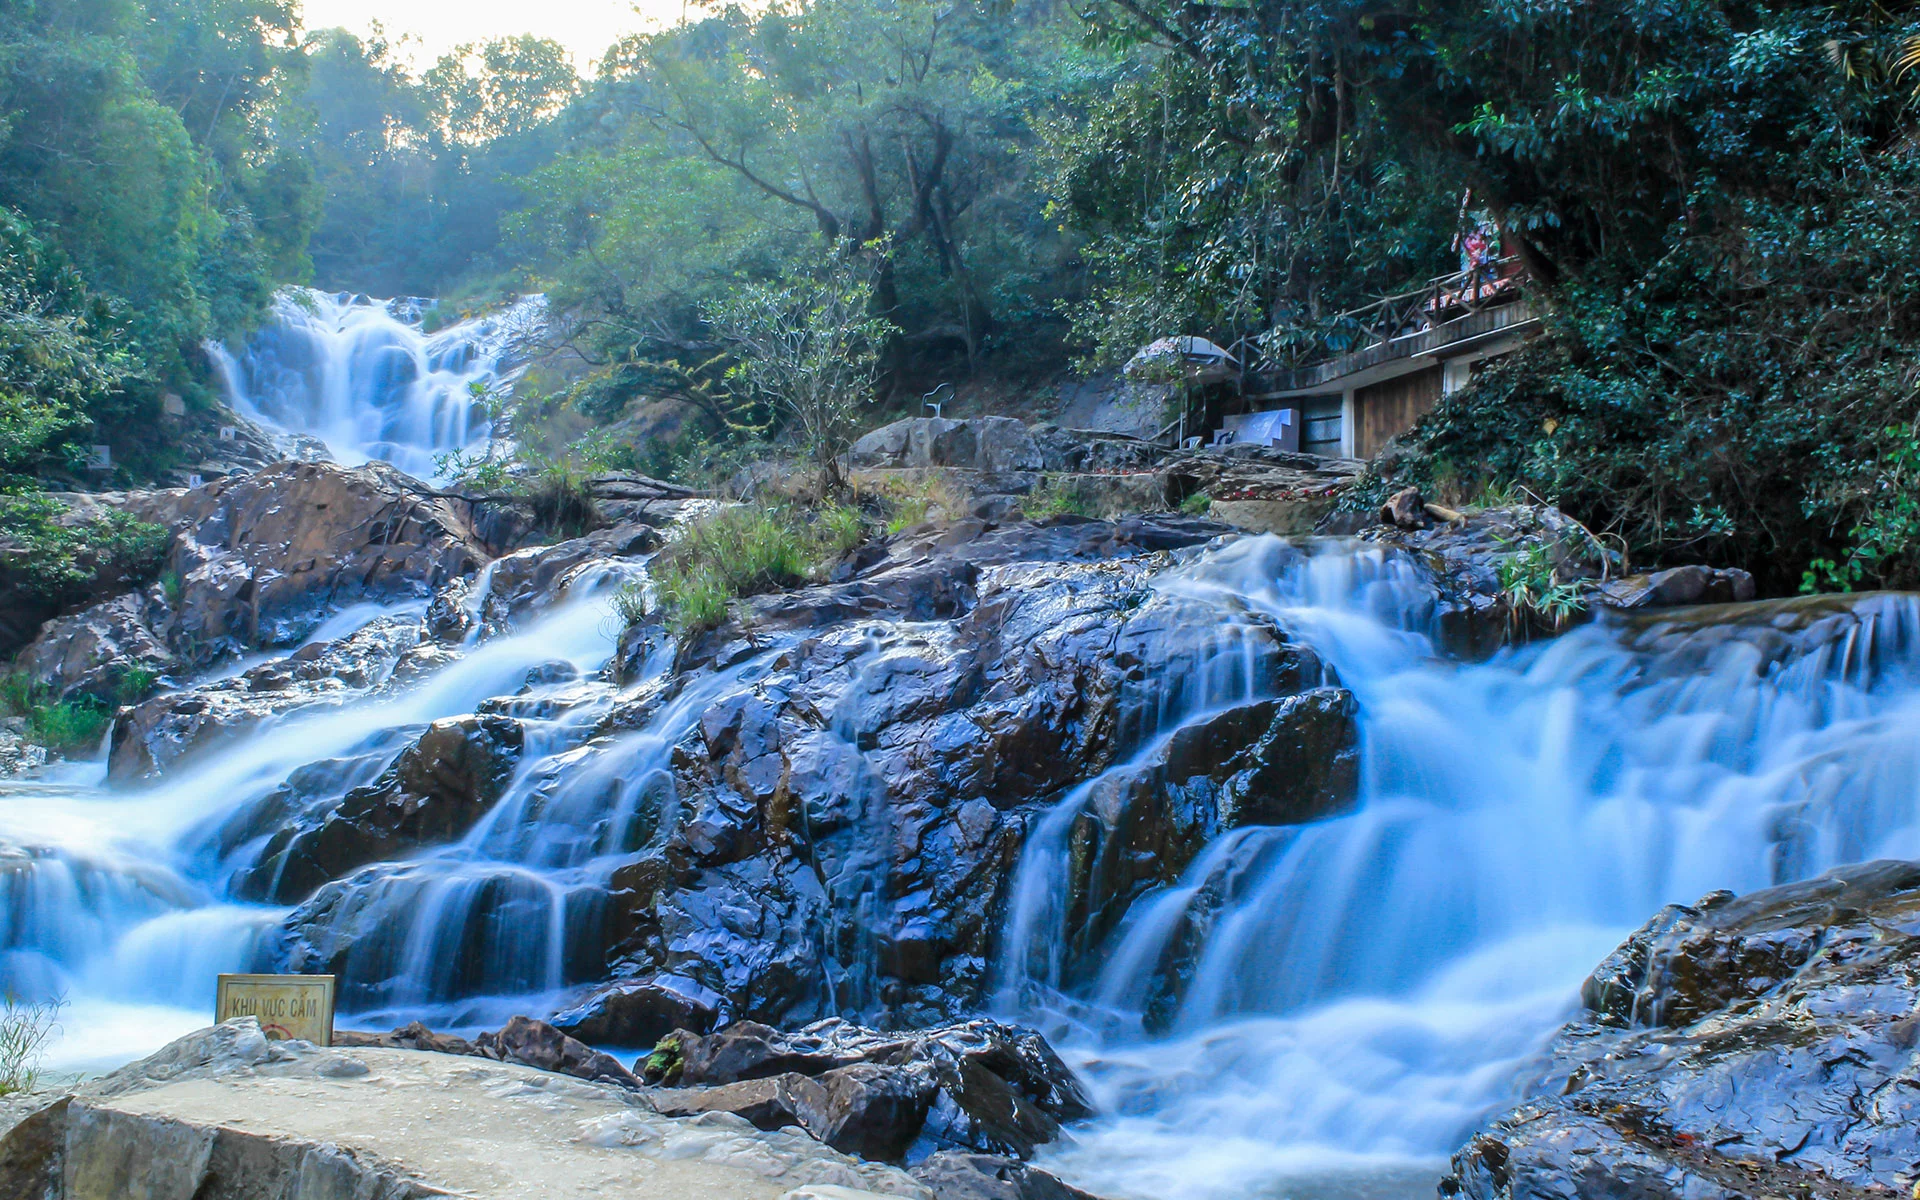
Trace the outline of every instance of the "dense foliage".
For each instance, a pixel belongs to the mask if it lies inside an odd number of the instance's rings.
[[[442,313],[535,287],[552,296],[563,345],[540,412],[566,415],[562,442],[666,400],[702,416],[680,449],[627,447],[628,462],[727,462],[727,441],[796,438],[821,456],[879,407],[946,380],[1044,378],[1071,354],[1104,365],[1171,331],[1212,336],[1256,368],[1294,364],[1345,347],[1342,312],[1451,268],[1464,225],[1490,219],[1551,310],[1549,335],[1447,401],[1376,470],[1378,487],[1411,479],[1456,494],[1523,488],[1557,502],[1644,561],[1685,556],[1755,566],[1774,589],[1920,582],[1910,484],[1916,468],[1915,103],[1920,27],[1911,5],[1735,0],[1593,0],[1591,4],[1346,0],[1090,0],[1068,8],[1042,0],[817,0],[694,9],[684,22],[619,41],[585,78],[556,45],[528,36],[463,47],[415,74],[383,35],[302,30],[293,0],[25,0],[0,12],[0,463],[16,493],[32,476],[73,478],[80,446],[111,442],[126,479],[165,465],[162,397],[210,398],[200,342],[245,331],[283,283],[447,297]]]
[[[1913,554],[1886,544],[1898,448],[1914,420],[1916,206],[1911,66],[1919,13],[1872,4],[1771,6],[1722,0],[1608,0],[1578,5],[1427,3],[1411,9],[1369,1],[1267,0],[1241,8],[1112,0],[1097,10],[1106,28],[1162,47],[1143,100],[1108,113],[1102,150],[1082,165],[1068,135],[1067,199],[1105,222],[1099,246],[1117,303],[1095,316],[1132,336],[1181,316],[1236,332],[1264,329],[1276,358],[1305,343],[1357,274],[1434,254],[1447,220],[1433,205],[1450,195],[1488,206],[1554,312],[1550,336],[1444,404],[1381,475],[1458,487],[1523,485],[1627,543],[1641,558],[1704,558],[1753,566],[1774,589],[1795,586],[1814,559],[1817,582],[1913,582]],[[1180,128],[1184,112],[1218,114],[1180,155],[1153,149],[1150,125]],[[1188,248],[1170,286],[1148,233]],[[1250,222],[1243,234],[1208,207],[1218,195]]]

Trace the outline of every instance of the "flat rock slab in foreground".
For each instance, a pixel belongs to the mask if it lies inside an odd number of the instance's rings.
[[[688,1119],[659,1116],[637,1095],[519,1066],[417,1051],[378,1049],[326,1050],[295,1043],[269,1043],[249,1020],[198,1032],[29,1116],[0,1142],[0,1194],[14,1200],[400,1200],[447,1195],[483,1200],[571,1200],[588,1197],[675,1200],[868,1200],[884,1196],[930,1200],[932,1192],[896,1168],[855,1162],[798,1131],[765,1133],[726,1113]]]

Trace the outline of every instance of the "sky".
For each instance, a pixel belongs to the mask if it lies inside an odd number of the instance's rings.
[[[528,32],[559,42],[571,52],[575,68],[584,73],[615,39],[624,34],[680,18],[682,0],[398,0],[303,0],[304,24],[308,30],[339,26],[361,35],[378,19],[392,41],[405,32],[418,37],[402,57],[422,68],[455,45]]]

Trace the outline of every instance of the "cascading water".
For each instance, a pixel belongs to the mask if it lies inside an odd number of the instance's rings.
[[[35,998],[65,996],[70,1035],[52,1057],[56,1069],[98,1069],[149,1051],[166,1038],[204,1024],[214,974],[266,967],[279,951],[288,908],[235,900],[235,883],[251,861],[244,847],[225,844],[226,830],[295,777],[319,774],[339,792],[371,777],[428,721],[472,712],[486,699],[517,694],[530,706],[567,684],[530,682],[545,674],[593,676],[603,668],[615,649],[608,590],[622,578],[618,571],[590,568],[569,582],[564,599],[524,628],[482,644],[412,688],[382,700],[269,722],[196,766],[143,791],[107,788],[104,764],[76,764],[45,780],[0,784],[0,992]],[[531,764],[548,764],[585,737],[579,727],[597,712],[590,704],[548,721],[530,720]],[[450,932],[490,914],[452,910],[443,902],[437,913]],[[376,615],[417,619],[418,607],[407,603]],[[410,984],[400,1002],[428,998],[432,989]],[[563,884],[535,870],[543,891]],[[525,991],[552,984],[535,971]],[[417,962],[404,962],[401,971],[427,977]],[[432,871],[436,855],[411,866]]]
[[[1597,623],[1546,644],[1465,666],[1437,652],[1432,597],[1406,565],[1376,551],[1325,551],[1298,562],[1271,539],[1245,540],[1161,585],[1266,613],[1316,647],[1360,701],[1364,768],[1358,804],[1346,815],[1296,828],[1242,828],[1218,838],[1174,886],[1144,899],[1078,977],[1033,971],[1037,947],[1066,941],[1058,912],[1025,880],[1063,873],[1074,794],[1039,822],[1023,853],[1002,972],[1002,1005],[1069,1041],[1110,1114],[1053,1153],[1056,1168],[1101,1195],[1193,1198],[1351,1194],[1429,1195],[1444,1159],[1476,1122],[1512,1095],[1525,1061],[1566,1016],[1581,978],[1658,906],[1722,887],[1749,890],[1863,858],[1920,856],[1920,601],[1904,596],[1749,606],[1639,626]],[[1143,1017],[1172,980],[1184,981],[1163,1037],[1147,1038]]]
[[[1305,826],[1232,829],[1201,850],[1178,882],[1138,898],[1102,941],[1083,947],[1061,896],[1075,818],[1101,781],[1075,789],[1033,823],[1011,884],[993,1004],[1056,1035],[1094,1083],[1106,1113],[1048,1155],[1054,1167],[1093,1191],[1123,1199],[1425,1194],[1461,1135],[1512,1095],[1526,1059],[1565,1016],[1583,974],[1659,905],[1722,887],[1746,889],[1873,855],[1920,856],[1920,601],[1888,596],[1747,606],[1638,623],[1596,623],[1548,643],[1463,665],[1437,649],[1433,594],[1407,563],[1381,551],[1330,542],[1304,555],[1272,538],[1245,538],[1162,575],[1158,585],[1221,610],[1196,654],[1145,680],[1129,770],[1181,728],[1270,689],[1246,631],[1267,620],[1313,648],[1360,704],[1362,783],[1350,812]],[[516,1011],[545,1012],[599,966],[573,950],[619,868],[672,822],[669,755],[712,704],[758,679],[780,646],[683,681],[635,731],[590,737],[614,690],[567,680],[597,673],[614,651],[606,589],[618,576],[601,567],[575,577],[566,598],[523,628],[470,644],[459,660],[390,699],[283,719],[146,791],[108,790],[96,765],[0,789],[0,987],[35,996],[64,991],[73,1005],[57,1066],[110,1066],[204,1020],[212,973],[285,962],[291,908],[241,899],[242,878],[271,881],[279,865],[249,814],[306,784],[318,804],[374,777],[427,722],[508,698],[527,725],[525,755],[500,800],[457,842],[355,870],[308,899],[351,937],[343,1000],[362,1023],[481,1024]],[[882,642],[848,669],[888,679]],[[328,633],[388,614],[342,613]],[[859,735],[832,712],[826,720],[854,748]],[[864,987],[857,963],[841,963],[849,989]],[[834,896],[851,913],[867,898]]]
[[[381,300],[295,287],[276,297],[273,321],[235,351],[216,344],[209,348],[235,410],[281,432],[307,435],[323,441],[335,459],[352,466],[380,458],[419,478],[434,478],[439,454],[482,446],[493,433],[485,400],[512,383],[527,345],[544,323],[545,298],[530,296],[497,313],[457,323],[431,335],[422,330],[419,301]]]

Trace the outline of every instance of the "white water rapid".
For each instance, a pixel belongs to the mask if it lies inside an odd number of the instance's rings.
[[[450,450],[474,450],[493,434],[485,400],[512,386],[527,340],[538,333],[545,316],[545,298],[530,296],[494,314],[463,321],[429,335],[421,327],[421,302],[407,299],[384,300],[291,287],[275,298],[274,319],[236,351],[217,344],[208,347],[235,410],[275,430],[318,438],[336,460],[351,466],[380,458],[423,480],[436,477],[436,457]]]
[[[1055,1034],[1094,1083],[1106,1114],[1045,1159],[1097,1195],[1175,1200],[1324,1196],[1430,1196],[1449,1151],[1513,1094],[1526,1060],[1568,1015],[1582,978],[1626,935],[1667,902],[1689,902],[1716,888],[1754,889],[1867,857],[1920,857],[1920,604],[1910,595],[1766,604],[1680,614],[1648,625],[1601,624],[1473,666],[1447,660],[1436,648],[1432,595],[1405,563],[1372,550],[1328,547],[1303,560],[1269,538],[1243,540],[1161,585],[1269,616],[1317,649],[1361,704],[1363,768],[1360,801],[1348,815],[1297,828],[1243,828],[1216,839],[1174,888],[1142,898],[1081,978],[1060,978],[1061,916],[1048,882],[1065,878],[1070,820],[1091,789],[1080,788],[1038,823],[1021,856],[1001,969],[1000,1007]],[[1188,979],[1164,1036],[1148,1038],[1141,1017],[1177,963]],[[1245,686],[1229,672],[1194,703],[1192,717],[1240,698]]]

